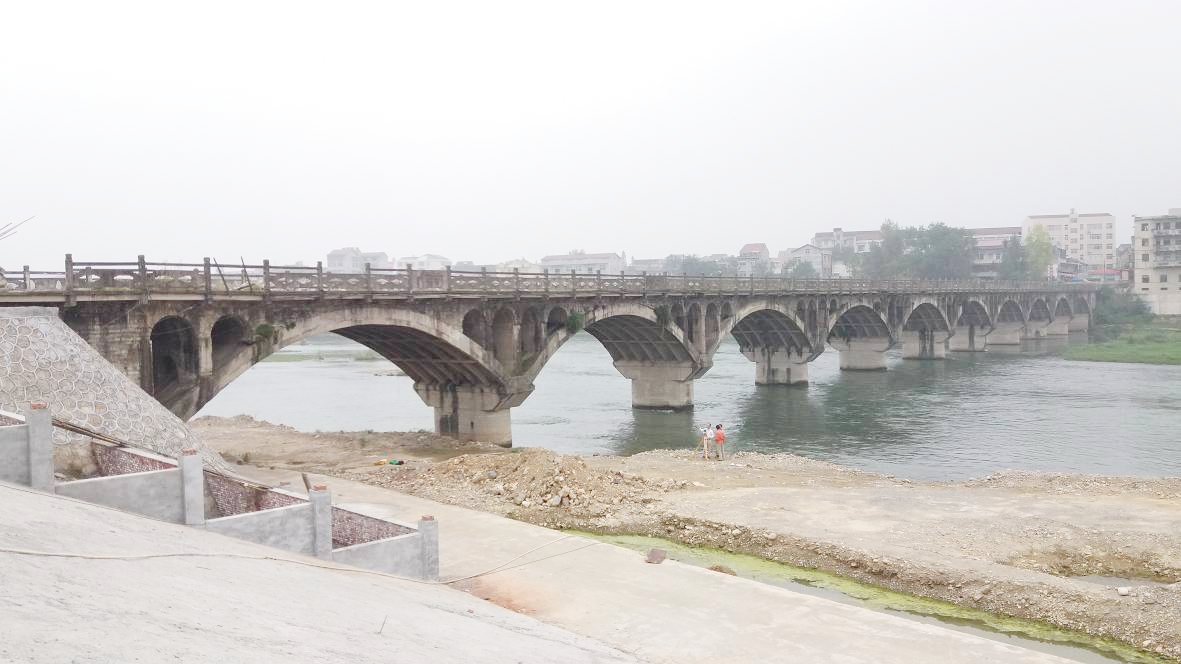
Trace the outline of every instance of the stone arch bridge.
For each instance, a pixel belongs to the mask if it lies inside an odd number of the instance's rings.
[[[1095,291],[1089,286],[1044,283],[818,280],[651,275],[541,274],[366,269],[363,274],[326,273],[319,267],[221,266],[206,260],[203,264],[74,263],[68,256],[64,272],[5,273],[0,304],[61,306],[61,318],[109,360],[180,417],[187,419],[242,373],[277,350],[312,335],[333,332],[368,347],[406,372],[423,402],[434,408],[436,431],[465,439],[511,443],[510,411],[531,395],[534,379],[568,339],[584,330],[604,345],[619,372],[631,380],[633,405],[638,408],[685,409],[693,406],[693,382],[709,371],[714,353],[728,334],[754,366],[754,383],[764,386],[807,383],[808,363],[830,347],[838,351],[842,370],[885,369],[885,350],[900,345],[906,358],[940,360],[950,351],[984,351],[988,345],[1017,345],[1023,340],[1088,329]]]

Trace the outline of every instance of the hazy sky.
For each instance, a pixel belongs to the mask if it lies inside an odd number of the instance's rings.
[[[583,249],[650,257],[678,253],[735,253],[745,242],[766,242],[774,251],[803,243],[819,230],[876,228],[886,217],[905,224],[1016,225],[1028,214],[1068,211],[1112,212],[1128,236],[1131,214],[1162,214],[1181,203],[1181,3],[1175,0],[852,2],[372,2],[37,2],[7,2],[0,11],[0,224],[37,215],[19,234],[0,243],[0,266],[58,266],[67,251],[80,260],[180,260],[315,261],[340,245],[404,255],[432,252],[483,263]]]

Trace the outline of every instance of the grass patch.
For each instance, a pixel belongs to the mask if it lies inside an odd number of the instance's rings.
[[[1063,356],[1068,360],[1181,365],[1181,329],[1176,328],[1173,321],[1158,320],[1142,323],[1134,323],[1106,333],[1107,341],[1068,348]]]

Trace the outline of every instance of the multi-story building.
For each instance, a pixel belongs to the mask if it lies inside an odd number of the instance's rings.
[[[452,261],[444,256],[432,254],[425,254],[418,256],[400,257],[397,261],[396,267],[402,269],[411,268],[415,270],[443,270],[452,265]]]
[[[362,252],[358,247],[346,247],[329,252],[327,258],[326,271],[342,273],[360,273],[364,271],[366,263],[373,269],[385,268],[392,268],[393,264],[385,252]]]
[[[754,275],[764,275],[770,273],[770,251],[765,243],[751,243],[743,246],[739,253],[736,268],[736,274],[740,277],[748,277]]]
[[[593,253],[589,254],[581,251],[575,251],[565,255],[555,255],[547,256],[541,259],[542,268],[551,272],[574,272],[582,274],[592,274],[599,272],[606,274],[618,274],[626,268],[626,260],[617,253]]]
[[[813,244],[806,244],[798,248],[785,250],[779,253],[778,259],[782,266],[782,272],[792,271],[794,264],[805,263],[812,265],[816,276],[827,276],[826,272],[831,272],[831,251],[825,251]]]
[[[1074,259],[1094,268],[1104,268],[1112,266],[1116,262],[1115,249],[1115,219],[1110,213],[1077,213],[1072,209],[1068,214],[1034,215],[1027,217],[1022,226],[1023,233],[1027,235],[1034,227],[1040,226],[1045,229],[1053,244],[1065,250],[1069,258]]]
[[[633,258],[630,264],[625,270],[631,274],[640,274],[644,273],[651,274],[659,274],[665,272],[666,258],[639,259]]]
[[[1133,291],[1139,294],[1156,315],[1181,315],[1181,208],[1172,208],[1166,216],[1134,217],[1133,250],[1135,254]]]
[[[1021,241],[1022,227],[986,227],[988,228],[969,229],[975,240],[975,255],[973,261],[972,272],[973,278],[984,279],[996,279],[1003,259],[1006,241]]]
[[[832,232],[824,232],[815,234],[811,240],[811,244],[821,249],[827,249],[835,252],[850,251],[857,253],[865,253],[870,251],[874,246],[881,243],[882,237],[880,230],[866,231],[854,231],[846,232],[839,228],[834,228]]]

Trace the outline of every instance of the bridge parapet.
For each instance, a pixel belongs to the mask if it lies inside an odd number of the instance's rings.
[[[1026,292],[1091,292],[1094,285],[1047,282],[920,280],[806,279],[771,276],[751,277],[662,274],[541,273],[368,268],[360,273],[327,272],[321,266],[285,266],[269,264],[222,264],[207,258],[201,263],[150,263],[141,255],[136,262],[76,262],[68,254],[63,271],[40,271],[0,272],[5,299],[58,297],[66,302],[78,299],[110,300],[151,296],[206,299],[354,297],[392,299],[411,299],[421,297],[575,297],[673,295],[875,294],[974,294]]]

